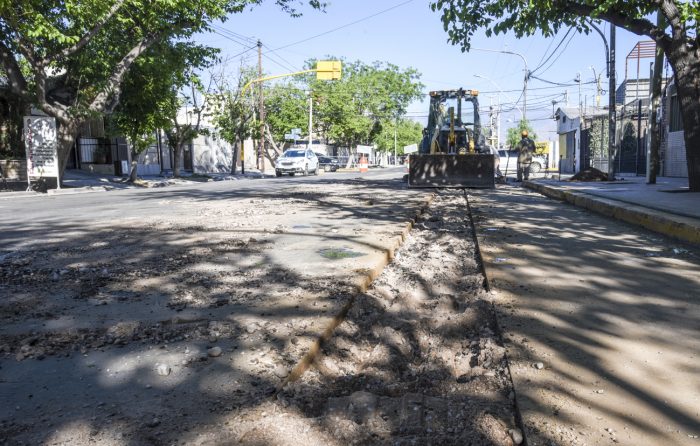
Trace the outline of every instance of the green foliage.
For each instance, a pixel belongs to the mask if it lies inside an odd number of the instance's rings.
[[[529,138],[533,140],[533,141],[537,139],[537,135],[533,130],[530,124],[527,120],[521,120],[516,127],[509,128],[507,131],[506,143],[508,147],[513,148],[519,143],[522,138],[521,133],[523,130],[527,130]]]
[[[620,146],[621,148],[621,157],[631,158],[636,156],[638,141],[636,126],[630,122],[627,122],[623,128],[623,135]]]
[[[251,80],[257,78],[257,70],[251,67],[242,66],[238,71],[237,81],[232,86],[222,79],[217,85],[218,93],[211,101],[212,113],[212,120],[223,140],[233,145],[238,144],[253,134],[252,104],[250,95],[241,98],[242,88]]]
[[[111,112],[119,101],[121,88],[128,73],[151,46],[189,42],[194,34],[208,31],[212,22],[227,19],[230,14],[242,12],[246,7],[263,3],[261,0],[0,0],[0,63],[12,95],[21,97],[57,119],[60,138],[59,157],[64,165],[80,124],[89,116]],[[300,15],[298,7],[306,2],[313,8],[322,8],[326,5],[318,0],[275,0],[276,4],[291,15]]]
[[[422,98],[422,85],[419,81],[420,75],[414,68],[402,69],[389,63],[377,62],[369,65],[359,61],[349,63],[343,61],[343,75],[340,81],[322,81],[312,78],[309,82],[314,102],[315,131],[319,132],[338,145],[351,147],[358,144],[371,144],[380,133],[384,124],[394,120],[405,112],[407,106],[414,100]]]
[[[629,18],[630,22],[634,19],[641,19],[657,10],[657,3],[650,1],[628,1],[622,0],[612,1],[582,0],[575,2],[563,0],[531,0],[527,2],[516,0],[435,0],[430,3],[432,11],[441,11],[443,25],[452,43],[460,45],[463,50],[468,50],[471,38],[478,29],[485,29],[487,36],[513,31],[517,37],[529,36],[539,31],[546,37],[554,36],[562,27],[574,26],[577,30],[587,33],[592,30],[584,19],[588,17],[606,20],[612,15]],[[624,27],[623,23],[617,24]]]
[[[173,120],[184,100],[181,94],[183,88],[198,83],[198,79],[192,71],[207,67],[214,61],[216,50],[186,42],[163,42],[152,47],[138,59],[124,81],[119,104],[111,116],[111,122],[114,126],[113,133],[127,137],[134,147],[134,154],[139,154],[154,142],[154,134],[157,129],[174,127]]]
[[[304,90],[296,86],[292,83],[284,83],[282,84],[276,84],[265,92],[265,98],[266,120],[275,141],[284,141],[284,135],[290,132],[294,128],[299,128],[304,129],[308,128],[308,97]]]
[[[403,154],[403,148],[408,145],[415,144],[419,144],[422,138],[422,131],[423,127],[420,123],[407,119],[400,119],[397,126],[396,121],[389,121],[383,125],[381,131],[377,136],[374,141],[379,151],[383,151],[393,153],[394,147],[394,132],[396,129],[396,147],[398,155]]]

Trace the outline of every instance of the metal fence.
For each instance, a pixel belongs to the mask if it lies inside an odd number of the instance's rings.
[[[617,151],[614,161],[614,172],[638,175],[644,175],[646,171],[646,157],[648,141],[648,108],[643,100],[638,100],[626,105],[617,115],[616,130]],[[608,117],[597,117],[587,121],[587,127],[582,129],[580,141],[582,168],[593,167],[604,172],[608,172]]]

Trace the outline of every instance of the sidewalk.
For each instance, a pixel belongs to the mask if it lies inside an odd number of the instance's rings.
[[[62,181],[63,187],[59,189],[50,189],[46,192],[50,195],[63,195],[127,189],[165,187],[175,185],[182,185],[213,181],[232,181],[244,179],[254,179],[268,177],[274,177],[274,172],[261,172],[255,169],[249,170],[244,174],[238,173],[234,175],[226,173],[193,174],[185,173],[178,179],[171,176],[155,175],[141,175],[136,183],[129,183],[125,181],[126,177],[112,175],[92,173],[79,170],[66,170]],[[0,192],[0,199],[31,196],[44,196],[44,194],[32,191],[24,191],[27,185],[25,181],[20,189],[16,187],[17,191],[6,191]]]
[[[645,184],[645,178],[631,176],[615,182],[574,182],[540,179],[524,182],[524,186],[549,197],[568,202],[574,205],[648,229],[685,242],[700,244],[700,193],[688,192],[687,179],[659,177],[656,185]]]
[[[698,328],[700,324],[700,303],[696,297],[700,284],[700,250],[626,224],[546,198],[519,187],[500,186],[494,191],[469,191],[485,271],[493,293],[509,361],[510,370],[528,445],[595,445],[612,444],[656,446],[700,444],[700,372]],[[668,203],[654,202],[654,193],[642,196],[643,183],[574,185],[537,181],[527,186],[576,202],[625,210],[634,208],[647,215],[657,215],[660,211],[587,193],[618,194],[642,204],[672,206]]]

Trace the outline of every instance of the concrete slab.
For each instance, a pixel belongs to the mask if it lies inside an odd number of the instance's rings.
[[[557,444],[697,445],[700,432],[700,336],[700,304],[697,291],[700,287],[700,250],[626,224],[550,200],[521,188],[502,186],[492,193],[472,191],[472,205],[486,271],[495,293],[517,399],[529,446]]]

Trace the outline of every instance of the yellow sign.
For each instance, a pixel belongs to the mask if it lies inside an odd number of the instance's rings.
[[[317,77],[318,80],[338,80],[341,78],[342,70],[342,61],[318,61],[316,69]]]
[[[549,141],[546,141],[542,142],[535,142],[535,154],[542,154],[542,155],[550,153],[550,143]]]

